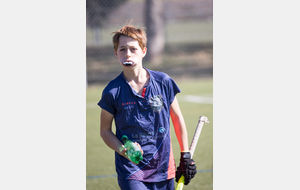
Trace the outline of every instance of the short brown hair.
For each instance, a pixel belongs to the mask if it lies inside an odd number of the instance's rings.
[[[118,31],[112,32],[113,35],[114,33],[113,40],[114,49],[116,52],[119,44],[119,40],[120,36],[127,36],[133,38],[133,39],[138,41],[139,45],[141,48],[142,50],[145,46],[146,48],[147,39],[146,34],[144,30],[144,28],[137,28],[134,26],[129,24],[124,26]]]

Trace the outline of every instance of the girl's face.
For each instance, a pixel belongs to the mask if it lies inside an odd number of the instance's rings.
[[[133,38],[126,36],[120,36],[119,41],[119,45],[117,51],[115,51],[115,54],[118,59],[120,63],[123,67],[123,69],[132,69],[138,67],[142,67],[142,60],[146,54],[146,47],[142,50],[140,46],[139,45],[138,41],[133,39]]]

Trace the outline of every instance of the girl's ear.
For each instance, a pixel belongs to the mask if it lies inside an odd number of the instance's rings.
[[[117,52],[114,50],[115,56],[118,58]]]
[[[147,48],[145,46],[143,50],[142,49],[143,55],[143,57],[145,57],[147,50]]]

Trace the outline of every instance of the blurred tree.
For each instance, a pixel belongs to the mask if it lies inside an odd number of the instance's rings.
[[[87,26],[93,29],[94,39],[96,45],[100,45],[100,29],[103,25],[107,18],[113,10],[117,8],[121,5],[127,1],[128,0],[86,0],[86,12]]]
[[[162,0],[146,0],[145,3],[145,20],[147,35],[148,40],[147,43],[147,49],[148,47],[147,53],[145,57],[145,61],[151,62],[152,64],[156,64],[156,65],[161,63],[162,53],[165,45],[164,28],[164,27],[163,5]]]

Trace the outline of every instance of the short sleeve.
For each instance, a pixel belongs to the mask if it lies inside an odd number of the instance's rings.
[[[168,90],[170,106],[172,104],[175,98],[176,94],[181,92],[181,91],[175,82],[171,77],[168,77],[167,84],[166,83]]]
[[[103,90],[103,91],[101,100],[98,103],[98,105],[103,109],[114,115],[115,115],[116,111],[116,109],[114,103],[114,98],[113,94],[110,94],[112,93],[106,91],[106,89]]]

